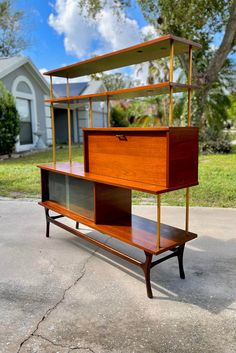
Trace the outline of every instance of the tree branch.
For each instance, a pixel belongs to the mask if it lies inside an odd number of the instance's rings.
[[[178,55],[178,58],[183,69],[185,73],[187,78],[188,78],[189,63],[188,56],[187,54],[180,54],[182,55]],[[198,78],[198,73],[195,65],[192,66],[193,79],[197,80]]]
[[[229,20],[227,24],[224,36],[220,45],[214,56],[210,62],[206,71],[206,75],[205,77],[206,83],[207,85],[211,85],[216,79],[219,72],[221,70],[228,55],[232,49],[234,45],[236,37],[236,0],[233,0],[231,8]]]

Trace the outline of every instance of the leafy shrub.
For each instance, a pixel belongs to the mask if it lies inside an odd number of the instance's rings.
[[[121,106],[117,105],[118,106],[113,107],[111,111],[111,126],[114,127],[125,127],[129,126],[129,123],[127,119],[127,113],[125,109]]]
[[[219,133],[213,132],[213,130],[210,134],[209,132],[206,137],[201,141],[200,142],[200,148],[201,152],[205,154],[216,153],[230,153],[232,148],[231,143],[231,139],[228,133],[224,134],[223,132]]]
[[[20,121],[13,96],[9,93],[0,81],[0,154],[9,154],[13,151],[17,136],[19,132]]]

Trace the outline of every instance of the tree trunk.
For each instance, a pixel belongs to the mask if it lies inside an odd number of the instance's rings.
[[[219,47],[211,61],[208,66],[206,73],[205,79],[207,84],[209,85],[213,83],[217,78],[218,74],[222,68],[228,55],[232,49],[235,43],[236,39],[236,0],[234,0],[232,3],[229,20],[226,26],[225,33],[222,41]]]

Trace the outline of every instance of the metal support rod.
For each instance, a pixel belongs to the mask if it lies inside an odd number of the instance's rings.
[[[173,88],[174,87],[170,86],[169,93],[169,98],[170,102],[169,107],[169,126],[173,126]]]
[[[189,49],[189,62],[188,79],[188,85],[191,85],[192,83],[192,47],[190,44]],[[188,120],[187,125],[190,126],[191,126],[191,107],[192,89],[190,88],[188,88]]]
[[[79,114],[79,110],[80,109],[76,108],[76,116],[77,124],[78,138],[78,144],[80,148],[80,129]]]
[[[89,101],[89,115],[90,125],[89,123],[91,129],[93,126],[93,119],[92,104],[92,99],[90,96]]]
[[[51,114],[51,118],[52,136],[52,151],[53,163],[56,164],[56,149],[55,132],[55,124],[54,107],[52,101],[50,107]],[[53,99],[53,91],[52,76],[50,76],[50,99]]]
[[[68,100],[67,116],[68,120],[68,147],[69,163],[72,164],[72,155],[71,138],[71,116],[70,105],[70,101]],[[67,82],[66,87],[67,97],[71,96],[70,95],[69,80],[67,77]]]
[[[160,248],[161,229],[161,197],[159,193],[157,196],[157,247]]]
[[[174,51],[174,42],[171,38],[170,43],[170,56],[169,73],[169,81],[170,83],[173,82],[173,69]],[[169,107],[169,126],[172,126],[173,124],[173,86],[170,85],[169,98],[170,102]]]
[[[173,67],[174,51],[174,41],[172,38],[170,41],[170,58],[169,73],[169,81],[172,82],[173,82]]]
[[[188,187],[186,190],[186,220],[185,229],[187,233],[189,230],[189,196],[190,192]],[[189,58],[188,77],[188,84],[191,85],[192,83],[192,47],[190,44],[189,49]],[[188,91],[188,117],[187,124],[190,128],[191,124],[191,102],[192,94],[192,90],[189,86]]]
[[[191,126],[191,105],[192,91],[190,87],[188,90],[188,113],[187,122],[187,126]]]
[[[189,188],[186,188],[186,220],[185,229],[187,233],[189,230]]]
[[[110,127],[110,97],[108,94],[107,99],[107,127]]]

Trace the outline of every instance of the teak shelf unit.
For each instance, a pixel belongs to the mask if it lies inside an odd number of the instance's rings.
[[[191,41],[170,35],[168,35],[105,55],[47,72],[50,77],[50,98],[52,123],[53,163],[38,166],[41,170],[41,178],[42,200],[39,204],[45,208],[46,222],[46,236],[49,237],[49,228],[52,223],[140,267],[144,273],[148,298],[152,298],[150,275],[151,268],[162,262],[174,257],[178,258],[180,277],[185,278],[183,266],[183,256],[185,243],[197,237],[197,235],[189,231],[189,187],[198,185],[198,129],[191,127],[191,93],[197,86],[192,84],[192,49],[200,49],[200,45]],[[156,59],[170,56],[169,81],[156,84],[88,95],[70,96],[69,87],[69,79]],[[110,128],[110,99],[142,97],[159,94],[169,94],[169,127],[149,128]],[[90,128],[83,129],[84,137],[84,164],[72,162],[71,143],[71,124],[70,107],[75,102],[89,102],[90,109],[89,114]],[[186,187],[186,221],[184,230],[161,223],[161,194]],[[69,161],[65,163],[56,162],[55,126],[54,121],[54,105],[62,102],[67,103],[68,119],[68,131]],[[157,195],[157,222],[133,215],[131,209],[132,204],[131,197],[132,190],[137,190]],[[143,262],[126,254],[83,233],[79,228],[79,222],[100,232],[143,250],[145,255],[145,261]],[[173,92],[188,92],[188,127],[173,127]],[[189,54],[189,64],[188,83],[182,84],[173,82],[173,63],[174,53],[177,55],[185,53]],[[107,100],[107,128],[93,128],[92,101]],[[52,76],[64,77],[67,81],[67,96],[58,98],[53,97]],[[68,217],[76,222],[75,229],[59,221],[60,217]],[[171,253],[153,261],[153,257],[167,251]],[[58,215],[50,215],[49,211],[55,211]]]

